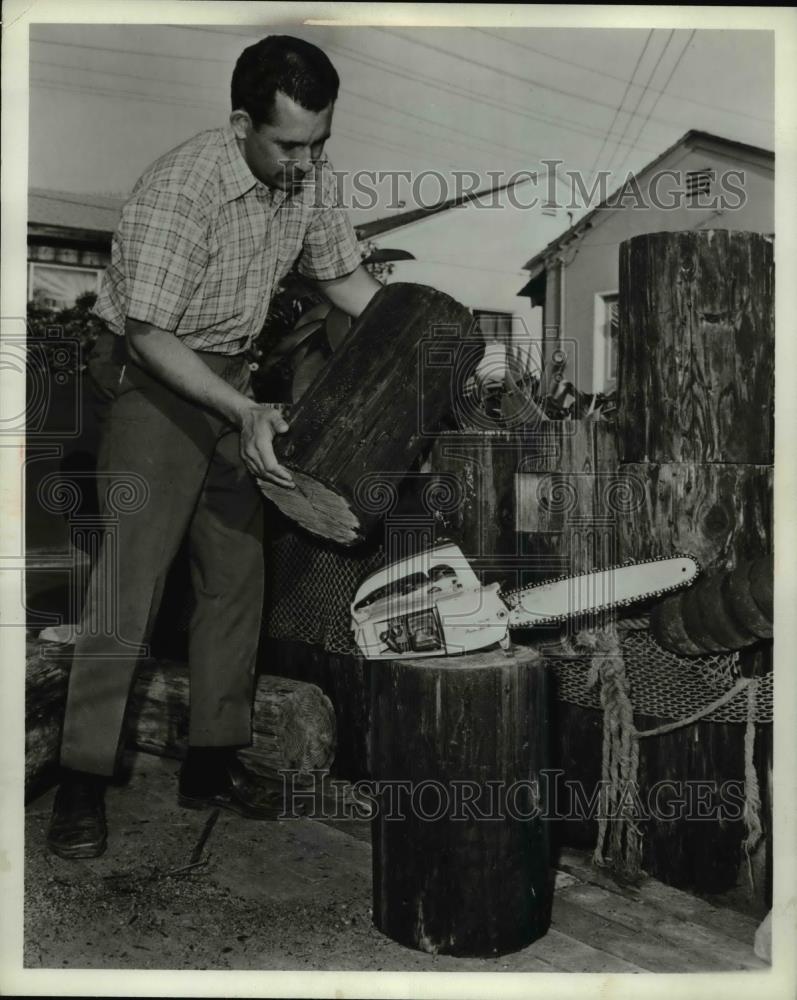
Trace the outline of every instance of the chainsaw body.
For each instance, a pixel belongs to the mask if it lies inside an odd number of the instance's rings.
[[[691,582],[700,570],[695,560],[688,556],[652,560],[544,582],[502,596],[498,583],[483,586],[457,544],[446,541],[403,560],[399,560],[370,575],[358,589],[351,607],[353,635],[360,651],[368,659],[394,659],[457,655],[499,644],[508,649],[510,629],[559,622],[572,617],[624,606],[639,600],[660,595]]]
[[[352,626],[356,643],[364,656],[370,659],[394,659],[406,657],[450,655],[475,651],[506,639],[510,611],[499,595],[498,583],[483,587],[459,547],[451,543],[445,543],[406,559],[396,562],[369,576],[358,590],[352,605]]]

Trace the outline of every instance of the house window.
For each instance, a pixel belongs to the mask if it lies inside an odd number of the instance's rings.
[[[711,187],[715,174],[714,170],[707,168],[700,170],[687,172],[686,177],[686,193],[688,197],[697,197],[697,196],[710,193]]]
[[[618,319],[619,301],[618,292],[604,292],[595,296],[594,345],[593,370],[593,392],[605,392],[614,389],[617,383],[618,355],[618,336],[619,324]]]
[[[473,315],[485,340],[498,340],[504,343],[508,343],[512,334],[512,326],[513,314],[509,313],[481,310],[474,310]]]
[[[34,302],[41,307],[59,310],[71,307],[81,295],[87,292],[98,292],[103,271],[97,268],[87,268],[53,264],[29,263],[28,300]]]

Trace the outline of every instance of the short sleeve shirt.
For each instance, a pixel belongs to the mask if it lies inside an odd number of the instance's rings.
[[[273,190],[257,180],[247,166],[230,127],[203,132],[158,160],[144,173],[124,207],[94,312],[117,334],[123,335],[128,317],[176,334],[189,348],[225,354],[242,353],[261,330],[275,289],[295,263],[306,277],[327,281],[355,271],[361,260],[354,229],[340,203],[335,174],[328,160],[321,160],[296,193]]]

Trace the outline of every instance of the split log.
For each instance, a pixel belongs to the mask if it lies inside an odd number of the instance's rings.
[[[535,650],[517,648],[511,658],[496,650],[457,657],[382,662],[371,674],[372,720],[372,774],[378,790],[376,814],[372,822],[374,922],[383,933],[406,946],[433,953],[476,956],[503,953],[522,948],[547,932],[551,899],[547,824],[540,814],[545,809],[533,784],[546,765],[548,705],[546,671]]]
[[[484,348],[480,338],[466,342],[473,321],[467,309],[449,296],[422,285],[398,283],[384,286],[374,297],[338,349],[291,413],[289,432],[275,441],[275,450],[281,462],[290,469],[298,488],[290,490],[259,482],[264,493],[288,516],[312,533],[348,546],[360,542],[382,517],[385,502],[391,503],[398,480],[406,473],[456,403],[468,367],[474,367]]]
[[[314,685],[282,677],[262,675],[257,680],[253,711],[253,745],[238,754],[249,769],[264,778],[277,778],[281,769],[294,770],[304,774],[314,769],[327,770],[334,758],[336,739],[335,716],[329,699]],[[26,790],[29,795],[38,792],[56,772],[72,651],[71,647],[30,640],[27,652],[26,692]],[[128,744],[141,751],[179,758],[186,752],[188,729],[189,679],[187,664],[178,662],[147,660],[140,665],[132,691],[127,715]]]

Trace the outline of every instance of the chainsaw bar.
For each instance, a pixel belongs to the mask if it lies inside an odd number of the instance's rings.
[[[501,597],[510,609],[509,628],[534,627],[544,624],[562,622],[577,616],[600,613],[666,594],[692,582],[700,572],[699,562],[690,555],[680,554],[674,557],[659,557],[648,560],[631,562],[576,576],[567,575],[506,593],[501,593]]]

